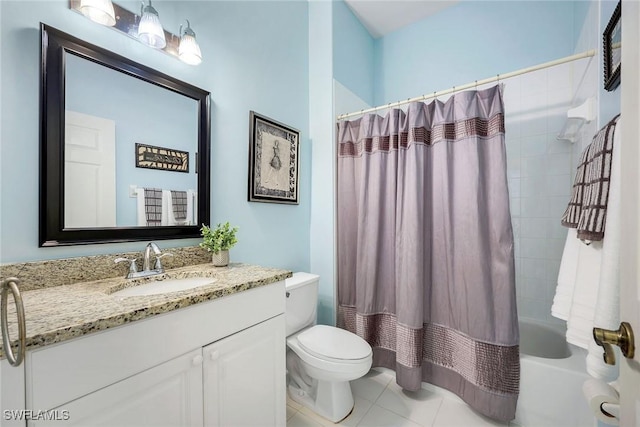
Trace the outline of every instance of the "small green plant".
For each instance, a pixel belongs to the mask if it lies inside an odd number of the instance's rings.
[[[223,224],[218,223],[214,230],[202,223],[201,233],[203,240],[199,245],[203,248],[207,249],[210,252],[216,253],[224,250],[228,250],[237,243],[236,234],[238,230],[238,227],[231,227],[230,223],[227,222]]]

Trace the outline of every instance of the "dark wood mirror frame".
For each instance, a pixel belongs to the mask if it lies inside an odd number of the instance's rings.
[[[109,51],[88,43],[45,24],[41,24],[41,116],[39,246],[44,247],[151,240],[191,238],[200,237],[200,225],[64,229],[64,167],[65,91],[65,52],[94,62],[195,100],[198,106],[198,149],[197,160],[198,208],[197,213],[198,223],[209,223],[210,211],[210,97],[208,92]]]

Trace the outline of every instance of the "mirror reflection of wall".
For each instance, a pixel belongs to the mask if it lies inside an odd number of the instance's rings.
[[[196,154],[198,143],[198,106],[195,100],[69,53],[65,53],[66,69],[65,95],[66,99],[66,138],[65,159],[77,161],[75,166],[65,166],[65,228],[110,227],[134,227],[139,225],[139,216],[136,197],[130,197],[130,186],[182,191],[197,191]],[[135,147],[137,143],[189,152],[189,173],[135,167]]]

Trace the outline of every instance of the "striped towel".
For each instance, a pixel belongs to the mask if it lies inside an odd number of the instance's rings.
[[[145,211],[147,223],[148,226],[160,226],[162,218],[162,190],[157,188],[144,188],[145,202]]]
[[[611,171],[614,134],[619,115],[614,118],[597,133],[590,144],[583,151],[574,181],[571,199],[561,221],[564,226],[577,229],[577,237],[587,243],[602,240],[604,236]]]
[[[173,210],[173,214],[176,221],[184,221],[187,217],[187,191],[177,191],[171,190],[172,206]]]

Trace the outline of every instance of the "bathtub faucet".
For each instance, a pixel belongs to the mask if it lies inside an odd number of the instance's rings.
[[[604,351],[603,358],[606,364],[611,365],[615,365],[615,354],[612,345],[620,346],[623,356],[632,359],[634,356],[634,341],[633,332],[629,323],[625,322],[622,322],[618,330],[609,330],[598,328],[593,328],[593,336],[597,345],[603,347]]]

